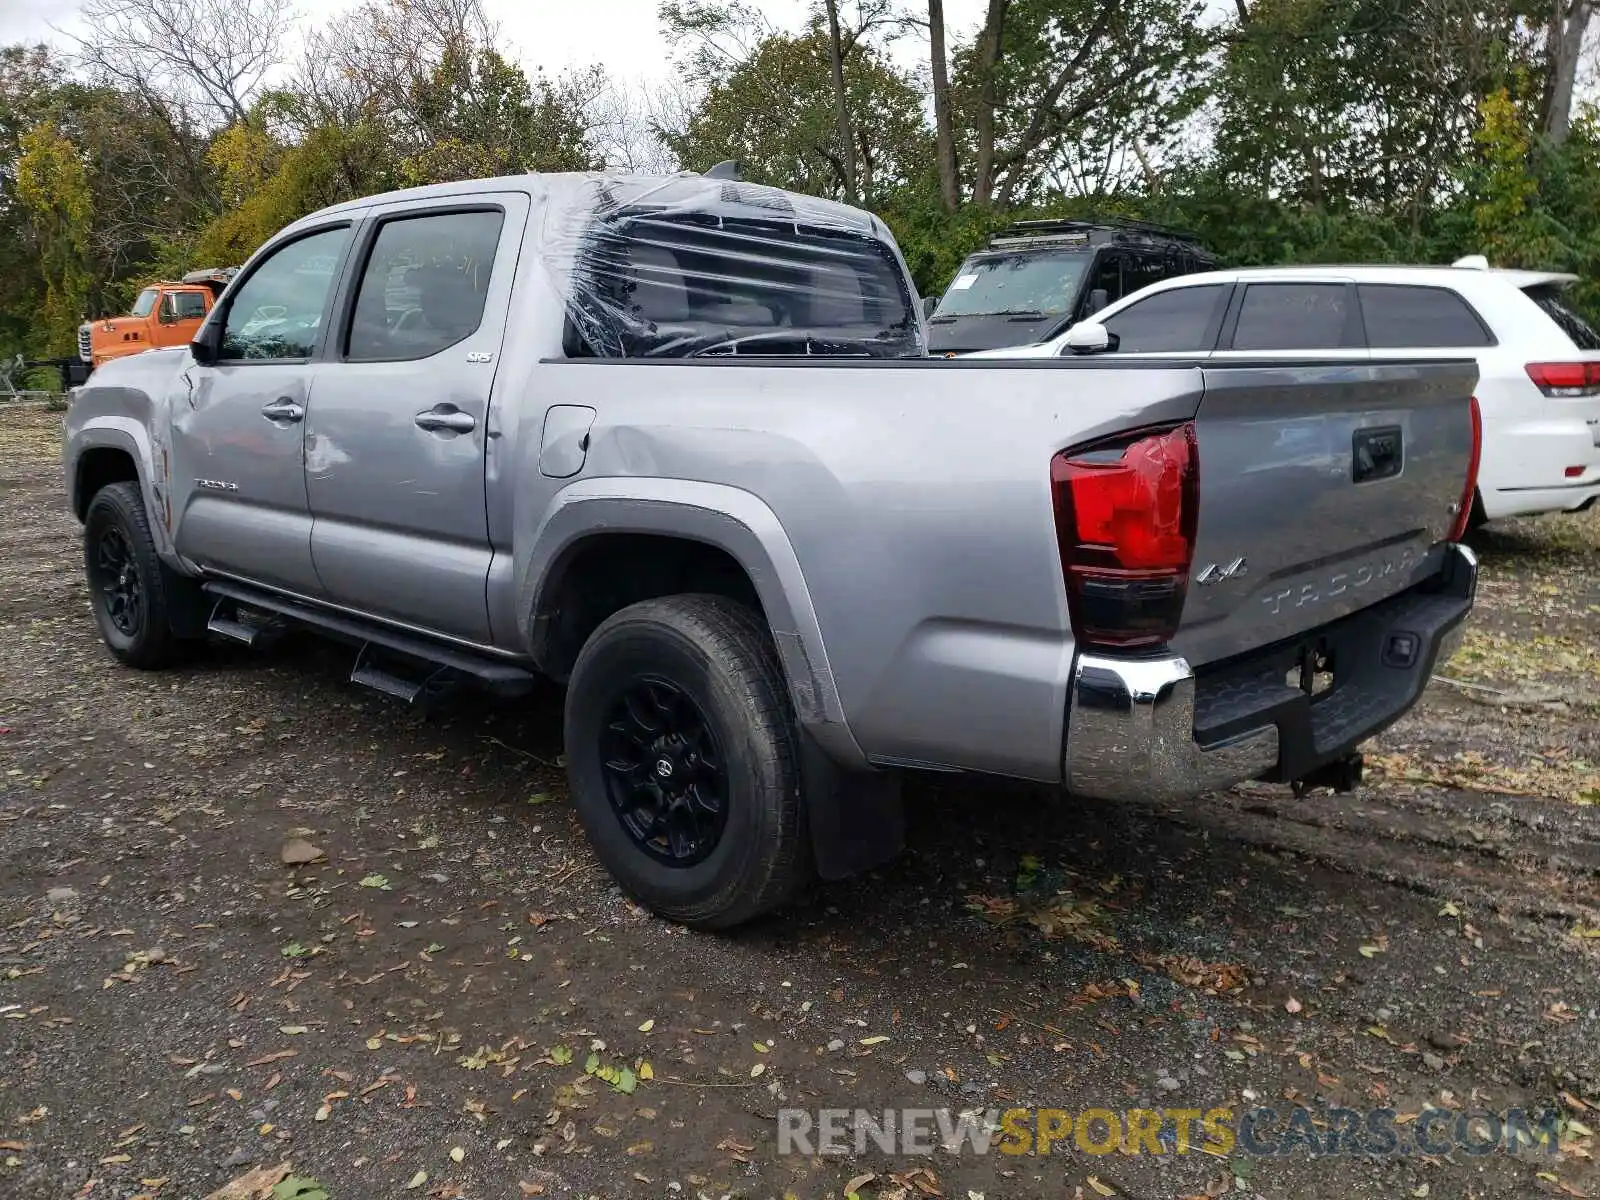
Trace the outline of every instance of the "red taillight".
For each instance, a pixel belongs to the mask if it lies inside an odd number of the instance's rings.
[[[1574,362],[1570,363],[1531,363],[1526,365],[1526,373],[1544,395],[1551,397],[1574,398],[1600,395],[1600,362]]]
[[[1059,544],[1074,626],[1080,640],[1090,644],[1124,647],[1163,643],[1176,632],[1183,605],[1192,557],[1198,509],[1198,457],[1193,423],[1175,428],[1058,453],[1052,461],[1052,484]]]
[[[1470,402],[1470,415],[1471,431],[1469,460],[1466,479],[1459,505],[1448,540],[1455,542],[1463,537],[1468,527],[1474,503],[1482,451],[1483,435],[1481,411],[1477,398],[1473,396]]]

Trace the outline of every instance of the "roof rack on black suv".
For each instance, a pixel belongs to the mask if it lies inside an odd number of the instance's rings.
[[[929,350],[946,355],[1044,341],[1123,296],[1166,278],[1215,269],[1221,264],[1192,233],[1136,219],[1117,217],[1034,219],[1015,222],[995,232],[986,247],[968,256],[929,316]]]
[[[1199,245],[1199,237],[1191,232],[1150,222],[1117,216],[1105,217],[1037,219],[1018,221],[995,232],[989,242],[991,248],[1045,244],[1062,240],[1070,244],[1097,244],[1126,241],[1167,240]]]

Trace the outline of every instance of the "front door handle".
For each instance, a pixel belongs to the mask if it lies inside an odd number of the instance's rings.
[[[298,422],[304,418],[305,410],[303,406],[285,397],[281,397],[265,405],[261,408],[262,415],[273,421]]]
[[[417,427],[431,431],[448,431],[458,433],[466,433],[475,429],[476,421],[472,415],[448,405],[442,404],[415,415],[414,422]]]

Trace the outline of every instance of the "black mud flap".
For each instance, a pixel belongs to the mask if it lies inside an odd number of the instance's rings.
[[[163,563],[159,563],[168,610],[168,624],[174,636],[183,639],[195,639],[205,636],[213,604],[211,599],[202,593],[197,580],[179,574]]]
[[[817,873],[823,880],[836,880],[855,875],[885,863],[897,856],[905,844],[905,819],[900,776],[895,772],[843,770],[802,730],[801,735],[801,778]]]

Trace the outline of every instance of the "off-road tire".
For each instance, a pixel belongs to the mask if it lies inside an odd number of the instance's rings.
[[[601,624],[583,646],[571,673],[565,703],[564,730],[568,777],[575,807],[598,857],[627,894],[662,916],[698,929],[727,929],[770,911],[791,898],[813,873],[802,802],[797,735],[783,676],[771,638],[759,617],[744,605],[717,595],[687,594],[644,601],[620,610]],[[663,865],[630,836],[609,796],[603,748],[610,715],[624,692],[645,676],[665,679],[695,702],[720,745],[725,775],[725,825],[710,855],[692,865]]]
[[[176,661],[184,644],[174,635],[170,619],[176,590],[198,587],[194,582],[171,571],[158,559],[141,492],[135,482],[116,482],[103,487],[91,501],[84,520],[84,560],[91,605],[102,638],[114,656],[124,664],[141,669],[157,669]],[[131,629],[119,628],[111,613],[103,587],[105,580],[97,561],[102,537],[109,528],[121,536],[141,588],[140,616]]]

